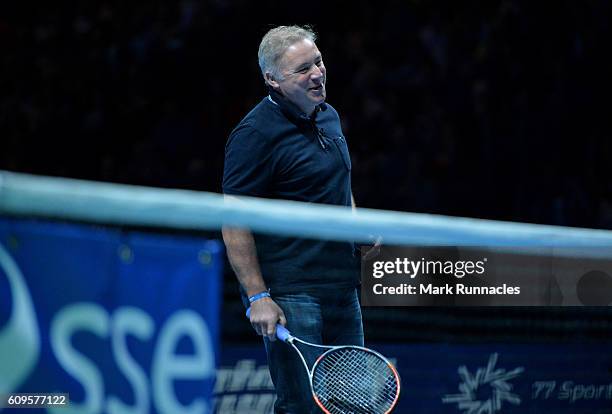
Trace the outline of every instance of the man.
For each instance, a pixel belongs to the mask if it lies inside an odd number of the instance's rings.
[[[232,132],[226,146],[223,190],[226,195],[243,195],[339,205],[349,207],[354,206],[351,190],[351,162],[337,112],[326,102],[326,71],[321,54],[315,43],[315,35],[308,27],[280,26],[269,31],[262,39],[258,54],[260,69],[270,93],[239,124]],[[359,280],[352,244],[264,235],[254,235],[247,230],[224,228],[223,235],[229,258],[251,310],[250,321],[256,332],[264,337],[270,370],[277,394],[275,413],[305,413],[320,412],[313,403],[306,373],[294,351],[287,345],[275,340],[275,327],[277,323],[284,325],[296,336],[314,343],[363,345],[362,319],[356,290]]]

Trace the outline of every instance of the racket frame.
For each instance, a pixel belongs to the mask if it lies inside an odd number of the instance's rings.
[[[331,414],[329,410],[325,407],[318,397],[314,390],[313,383],[314,373],[318,364],[322,361],[325,356],[330,353],[339,349],[356,349],[373,354],[386,363],[394,375],[397,386],[397,392],[393,401],[388,410],[380,414],[388,414],[392,412],[398,402],[401,388],[401,383],[399,375],[395,367],[391,364],[389,360],[381,354],[371,349],[365,347],[354,345],[343,345],[335,346],[315,344],[303,340],[290,334],[283,326],[277,324],[277,337],[294,348],[300,358],[307,373],[312,396],[315,402],[325,414]],[[302,353],[294,342],[298,342],[304,345],[327,350],[319,355],[310,369]],[[280,336],[278,333],[279,326],[282,328]]]
[[[385,362],[392,372],[395,378],[397,386],[397,392],[393,401],[389,409],[382,414],[390,414],[398,402],[401,388],[401,383],[399,375],[396,369],[386,357],[375,351],[365,347],[354,345],[343,345],[333,346],[310,343],[292,335],[283,325],[277,324],[276,329],[276,335],[278,339],[290,345],[297,353],[300,358],[307,373],[312,396],[315,402],[325,414],[332,414],[329,410],[325,408],[314,391],[313,380],[315,369],[327,354],[342,348],[358,349],[375,355]],[[294,342],[298,342],[304,345],[322,349],[326,349],[316,360],[311,369],[309,368],[304,356]],[[250,307],[246,312],[247,319],[250,316]]]

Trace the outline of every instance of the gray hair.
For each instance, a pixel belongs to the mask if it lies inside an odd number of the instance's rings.
[[[279,64],[280,60],[287,48],[299,41],[307,39],[315,43],[316,35],[310,26],[295,26],[278,26],[268,31],[263,37],[258,50],[258,60],[261,71],[265,79],[265,72],[270,72],[276,78],[282,81],[282,74],[280,73]]]

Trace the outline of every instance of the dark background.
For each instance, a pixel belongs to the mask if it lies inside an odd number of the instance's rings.
[[[279,24],[313,24],[328,72],[328,100],[340,114],[353,159],[354,194],[358,205],[365,207],[542,223],[612,229],[612,200],[610,124],[610,65],[608,61],[612,2],[605,1],[555,2],[504,1],[470,2],[436,1],[345,2],[197,1],[87,1],[61,2],[14,2],[2,4],[0,27],[0,169],[115,182],[220,192],[224,145],[231,128],[266,94],[255,56],[261,38],[268,29]],[[400,339],[440,340],[529,338],[534,332],[542,337],[578,339],[603,337],[611,324],[608,310],[510,309],[489,311],[436,308],[386,312],[366,309],[366,319],[385,320],[385,329],[368,324],[373,339],[398,340],[397,328],[405,330]],[[242,314],[230,271],[226,276],[228,318]],[[224,333],[226,339],[238,339],[243,325]]]

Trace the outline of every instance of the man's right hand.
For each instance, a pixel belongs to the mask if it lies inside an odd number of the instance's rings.
[[[257,334],[265,336],[272,341],[276,341],[276,324],[279,323],[284,326],[286,326],[286,318],[281,308],[270,298],[266,297],[253,302],[250,309],[250,321]]]

